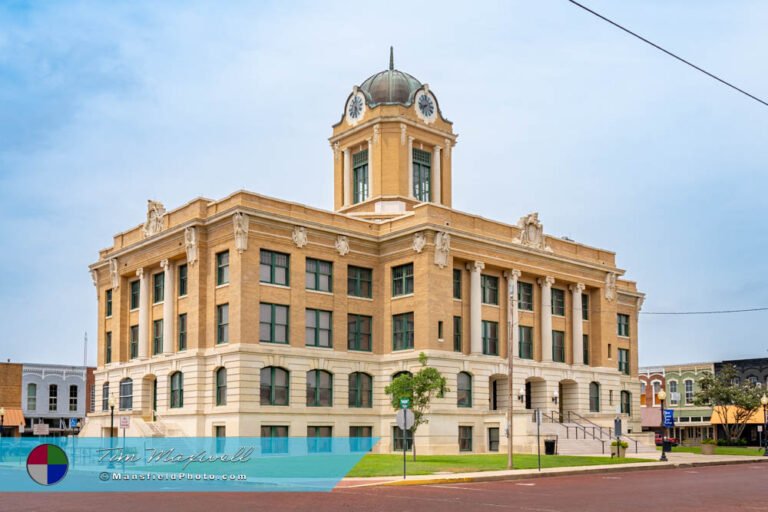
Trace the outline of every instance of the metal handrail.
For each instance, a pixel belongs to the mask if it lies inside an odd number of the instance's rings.
[[[578,433],[580,428],[583,434],[582,439],[586,440],[589,434],[593,440],[601,442],[602,453],[605,454],[605,441],[602,437],[602,433],[599,439],[595,434],[595,427],[601,428],[597,425],[589,427],[576,423],[573,425],[564,425],[562,421],[561,422],[562,416],[558,410],[558,420],[555,420],[555,412],[553,411],[552,413],[542,412],[542,417],[550,420],[551,423],[557,423],[566,430],[566,439],[570,439],[570,429],[574,428],[575,439],[578,440]],[[532,419],[535,421],[535,411]]]
[[[604,428],[608,430],[608,435],[609,439],[613,438],[614,429],[610,427],[603,427],[594,423],[590,420],[572,411],[568,411],[569,422],[578,424],[578,422],[571,421],[571,414],[572,414],[581,420],[586,422],[595,428],[595,427],[599,429],[602,437]],[[638,440],[627,435],[622,434],[618,439],[626,439],[634,443],[635,447],[635,452],[639,454]]]

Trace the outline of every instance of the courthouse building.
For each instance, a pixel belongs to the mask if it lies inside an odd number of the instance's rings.
[[[383,390],[397,373],[417,371],[421,351],[446,376],[450,391],[433,401],[428,424],[421,426],[416,437],[422,453],[505,450],[508,397],[513,396],[515,448],[528,451],[532,446],[531,409],[542,409],[553,418],[571,417],[606,425],[620,413],[633,431],[640,432],[637,317],[644,296],[616,265],[615,253],[545,234],[538,214],[514,214],[499,222],[453,209],[452,155],[457,137],[430,86],[394,68],[391,58],[389,68],[366,79],[349,93],[331,135],[328,177],[335,182],[332,212],[242,190],[218,200],[198,198],[168,212],[159,202],[149,201],[146,223],[119,233],[90,267],[98,296],[97,412],[89,416],[84,435],[106,435],[111,397],[116,416],[131,415],[130,436],[381,436],[380,452],[402,446],[390,401]],[[508,393],[508,356],[514,363],[513,393]],[[484,181],[482,169],[456,169]]]

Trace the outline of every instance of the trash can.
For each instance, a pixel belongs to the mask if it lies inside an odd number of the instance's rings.
[[[671,452],[672,447],[672,443],[669,440],[665,439],[662,442],[662,452]]]
[[[544,443],[545,447],[545,455],[555,455],[557,451],[557,436],[552,436],[544,439]]]

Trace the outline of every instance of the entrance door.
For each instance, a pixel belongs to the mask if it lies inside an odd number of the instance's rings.
[[[499,380],[493,380],[491,383],[491,404],[490,410],[498,410],[498,389],[497,385]]]
[[[559,422],[563,423],[564,419],[564,396],[563,391],[564,387],[562,383],[558,383],[558,402]]]
[[[152,400],[151,404],[152,410],[152,421],[156,421],[157,411],[157,379],[152,381]]]
[[[532,392],[532,383],[530,382],[526,382],[525,385],[525,408],[530,410],[532,407],[532,398],[531,394]]]

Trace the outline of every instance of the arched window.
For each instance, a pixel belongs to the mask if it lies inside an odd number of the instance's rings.
[[[457,380],[457,407],[472,407],[472,376],[466,372],[459,372]]]
[[[412,373],[409,371],[398,371],[392,375],[392,380],[393,380],[402,375],[407,375],[412,376]]]
[[[226,368],[222,367],[215,372],[216,386],[216,406],[227,405],[227,372]]]
[[[659,405],[660,403],[660,399],[659,401],[658,395],[661,390],[661,382],[659,381],[653,381],[652,383],[653,395],[653,404],[655,405]]]
[[[332,374],[324,370],[312,370],[307,373],[307,406],[332,406],[332,383],[333,379]]]
[[[32,411],[36,411],[37,388],[37,384],[33,383],[29,383],[27,387],[27,410]]]
[[[590,412],[600,412],[600,384],[596,382],[591,382],[589,386],[589,408]]]
[[[183,408],[183,376],[182,372],[178,371],[170,375],[170,408]]]
[[[119,410],[128,410],[132,409],[133,387],[132,379],[126,378],[121,380],[119,386]]]
[[[55,384],[51,384],[49,387],[49,411],[56,411],[58,403],[58,386]]]
[[[102,411],[108,411],[109,407],[109,383],[105,382],[102,387]]]
[[[670,393],[669,397],[670,405],[676,405],[680,402],[677,396],[678,390],[678,383],[674,380],[669,380],[668,383],[668,388]]]
[[[366,373],[356,372],[349,375],[349,398],[348,403],[349,407],[364,408],[368,408],[372,407],[372,377]]]
[[[631,415],[631,393],[627,391],[621,391],[620,401],[621,405],[621,413],[624,414]]]
[[[685,391],[685,404],[690,405],[694,403],[694,399],[693,380],[688,379],[684,381]]]
[[[289,401],[289,372],[283,368],[270,366],[261,369],[260,380],[261,384],[260,391],[260,401],[261,405],[288,405]]]

